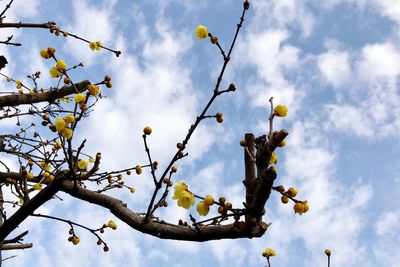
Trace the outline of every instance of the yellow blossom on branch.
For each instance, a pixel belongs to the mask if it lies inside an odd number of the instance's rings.
[[[77,103],[81,103],[86,101],[86,96],[84,94],[80,93],[79,93],[75,95],[74,98],[75,102]]]
[[[61,135],[67,139],[70,139],[71,138],[73,134],[73,130],[69,128],[65,128],[61,133]]]
[[[92,41],[94,42],[90,42],[89,45],[90,49],[93,51],[97,51],[101,50],[102,46],[102,42],[100,41]]]
[[[307,212],[309,209],[309,207],[307,201],[301,202],[300,201],[296,203],[295,204],[293,207],[294,211],[300,215],[302,215],[302,214]]]
[[[87,168],[88,166],[88,162],[84,160],[79,160],[77,165],[80,170],[83,170]]]
[[[196,29],[196,38],[199,40],[207,38],[208,34],[208,31],[206,27],[202,25],[199,25]]]
[[[276,164],[278,159],[278,156],[273,152],[271,155],[269,163],[272,164]]]
[[[49,72],[51,77],[53,78],[57,78],[61,76],[62,74],[58,68],[56,67],[52,67]]]
[[[209,212],[209,205],[206,204],[205,201],[201,201],[197,206],[197,212],[202,216],[206,216]]]
[[[182,182],[177,182],[174,188],[175,189],[173,199],[178,200],[178,203],[177,201],[178,206],[188,209],[190,206],[194,205],[194,194],[188,190],[188,188],[186,184]]]
[[[56,129],[60,134],[65,128],[67,123],[64,119],[59,117],[60,118],[57,118],[55,123]]]
[[[272,249],[272,248],[268,248],[266,249],[262,252],[262,256],[265,257],[270,257],[275,256],[277,255],[275,251],[275,250]]]
[[[58,60],[56,64],[57,69],[61,71],[61,70],[65,71],[67,69],[67,65],[66,65],[65,61],[61,60]]]
[[[280,117],[286,117],[288,112],[288,108],[284,105],[280,104],[278,105],[274,108],[274,112],[275,116]]]
[[[93,96],[97,95],[99,92],[99,86],[97,85],[93,85],[91,83],[88,87],[89,94]]]

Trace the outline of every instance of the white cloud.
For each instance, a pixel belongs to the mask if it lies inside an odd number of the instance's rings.
[[[400,211],[398,210],[392,211],[384,212],[380,215],[375,223],[375,231],[376,235],[372,246],[372,250],[376,258],[379,263],[385,266],[392,267],[398,266],[400,259],[400,254],[398,250],[398,244],[399,242],[398,237],[400,234],[399,226],[400,216]]]
[[[398,212],[387,212],[385,213],[384,213],[380,216],[375,224],[375,231],[378,236],[391,235],[393,235],[395,231],[392,231],[399,227],[400,221],[400,213]]]
[[[396,0],[372,0],[372,4],[378,7],[382,15],[387,17],[392,20],[397,21],[395,22],[400,23],[400,2]]]
[[[358,63],[359,64],[358,69],[360,79],[370,81],[374,79],[383,78],[394,78],[400,74],[400,67],[398,63],[400,59],[400,54],[398,50],[395,46],[389,42],[385,42],[387,43],[366,45],[362,50],[362,56]]]
[[[347,134],[354,133],[359,136],[368,137],[373,137],[374,133],[371,123],[368,118],[363,111],[354,106],[342,104],[343,105],[327,105],[326,108],[328,112],[328,120],[326,120],[325,127],[329,129],[334,129],[342,132]]]
[[[345,52],[333,50],[329,50],[324,53],[319,55],[317,61],[318,66],[324,78],[335,87],[338,87],[348,82],[351,76],[351,70],[349,62],[349,53]]]

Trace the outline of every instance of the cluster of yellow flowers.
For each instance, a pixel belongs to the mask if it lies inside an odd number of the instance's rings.
[[[177,200],[178,206],[188,209],[192,206],[194,205],[194,194],[188,190],[188,186],[183,182],[177,182],[174,188],[175,189],[173,199],[176,200]]]
[[[98,40],[98,41],[89,42],[89,46],[92,51],[97,51],[101,50],[102,46],[102,42]]]
[[[43,57],[41,58],[48,59],[54,56],[55,52],[55,49],[51,47],[50,47],[46,49],[42,49],[40,52],[40,55]]]
[[[114,230],[118,229],[117,228],[117,224],[112,220],[110,220],[107,224],[106,226]]]
[[[75,122],[75,118],[71,113],[64,118],[58,117],[55,122],[55,128],[57,132],[61,134],[64,138],[69,139],[71,138],[73,134],[73,130],[67,126],[69,125],[67,124],[71,124]]]
[[[211,195],[207,195],[204,199],[203,201],[199,202],[199,204],[197,206],[197,212],[202,216],[206,216],[208,213],[211,205],[212,206],[214,203],[214,199]]]
[[[296,214],[297,212],[299,215],[303,215],[301,214],[305,213],[309,210],[309,206],[307,202],[308,201],[300,201],[296,202],[293,208]]]
[[[67,66],[65,62],[62,60],[58,60],[55,67],[52,67],[49,72],[51,77],[53,78],[57,78],[62,76],[65,71],[67,70]]]
[[[293,199],[293,198],[297,196],[298,192],[297,189],[292,187],[285,191],[285,189],[282,185],[275,187],[274,188],[274,189],[282,194],[281,201],[284,205],[288,203],[290,198],[295,202],[294,207],[293,205],[294,212],[299,214],[300,215],[307,212],[309,209],[308,201],[300,201]]]

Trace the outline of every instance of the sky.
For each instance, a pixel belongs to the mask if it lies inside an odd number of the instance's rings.
[[[264,221],[273,223],[262,238],[216,241],[201,243],[161,240],[135,231],[99,207],[77,201],[64,194],[58,194],[64,201],[52,200],[39,209],[40,213],[63,217],[95,228],[113,218],[119,228],[103,234],[111,250],[105,254],[90,233],[79,229],[80,245],[74,246],[68,242],[68,226],[59,222],[30,217],[17,229],[31,231],[24,241],[34,243],[34,247],[28,250],[3,252],[3,257],[18,255],[4,262],[4,266],[159,266],[265,266],[266,262],[260,253],[267,247],[274,248],[278,256],[271,258],[271,266],[327,266],[323,250],[332,249],[331,267],[372,266],[396,267],[400,259],[400,206],[396,200],[400,186],[400,92],[397,81],[400,75],[400,2],[396,0],[253,0],[220,88],[235,83],[237,91],[217,97],[209,113],[223,112],[225,120],[221,125],[212,119],[203,121],[188,145],[189,156],[177,163],[176,181],[185,181],[191,190],[201,195],[225,196],[236,207],[241,207],[244,197],[243,179],[244,175],[243,149],[238,145],[246,133],[253,133],[257,136],[268,133],[269,99],[272,95],[275,103],[285,104],[289,110],[288,117],[275,119],[275,129],[288,129],[287,146],[278,150],[277,179],[275,184],[298,188],[300,199],[308,200],[310,211],[301,216],[294,214],[292,205],[280,203],[280,196],[274,191],[267,203]],[[71,73],[74,80],[101,81],[106,73],[112,77],[113,89],[100,88],[106,97],[97,103],[94,111],[80,125],[75,134],[76,142],[87,138],[86,152],[92,155],[102,151],[102,170],[123,169],[147,162],[141,135],[143,127],[149,124],[154,130],[148,141],[153,158],[165,167],[176,151],[175,144],[184,138],[189,127],[212,95],[215,82],[223,61],[218,49],[207,40],[197,41],[194,32],[198,24],[205,25],[226,50],[230,43],[241,13],[242,1],[174,1],[78,0],[74,1],[48,0],[15,0],[4,22],[41,22],[55,21],[62,29],[93,41],[100,40],[107,46],[123,51],[119,58],[106,51],[92,52],[87,44],[71,38],[57,37],[42,29],[2,29],[1,40],[12,34],[22,47],[0,46],[0,53],[10,61],[3,73],[26,82],[26,75],[42,70],[41,86],[47,88],[57,83],[47,74],[52,64],[39,57],[39,51],[50,46],[56,48],[58,56],[71,65],[81,62],[86,67]],[[136,211],[144,211],[153,189],[151,177],[146,169],[143,175],[125,176],[126,182],[136,188],[135,194],[119,190],[108,193],[120,198]],[[194,206],[188,212],[169,199],[170,206],[157,214],[167,221],[189,220],[189,213],[196,214]],[[2,133],[15,131],[15,120],[1,120]],[[0,91],[16,90],[5,81],[0,80]],[[17,166],[13,159],[0,155],[9,166]],[[0,10],[9,1],[2,0]],[[21,123],[30,123],[28,118]]]

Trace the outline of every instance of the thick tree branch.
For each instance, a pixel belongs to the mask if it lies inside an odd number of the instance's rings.
[[[59,89],[49,90],[44,93],[36,94],[33,95],[29,94],[17,94],[1,96],[0,99],[0,108],[11,106],[17,106],[25,104],[32,104],[42,102],[47,102],[51,103],[60,98],[71,94],[76,93],[76,90],[80,92],[84,91],[90,83],[90,82],[86,80],[81,82],[74,85],[68,86],[63,87]]]
[[[3,224],[0,228],[0,241],[4,240],[11,232],[15,229],[31,214],[38,208],[53,197],[58,191],[59,184],[62,178],[63,180],[63,175],[62,175],[52,183],[47,186],[29,201],[28,201],[17,210],[12,216],[5,220]]]
[[[4,244],[0,246],[0,250],[15,250],[31,248],[33,247],[33,244],[31,243],[27,243],[25,244]]]
[[[195,227],[175,225],[160,221],[149,220],[146,222],[144,217],[132,211],[121,201],[112,197],[85,189],[79,186],[74,187],[73,181],[65,180],[60,185],[60,190],[65,192],[76,198],[98,205],[110,210],[110,212],[133,228],[143,233],[149,234],[162,239],[169,239],[191,241],[204,241],[222,239],[227,239],[260,237],[265,233],[266,229],[261,226],[257,227],[257,231],[250,232],[247,227],[242,224],[215,225],[207,226],[198,226],[199,230]]]

